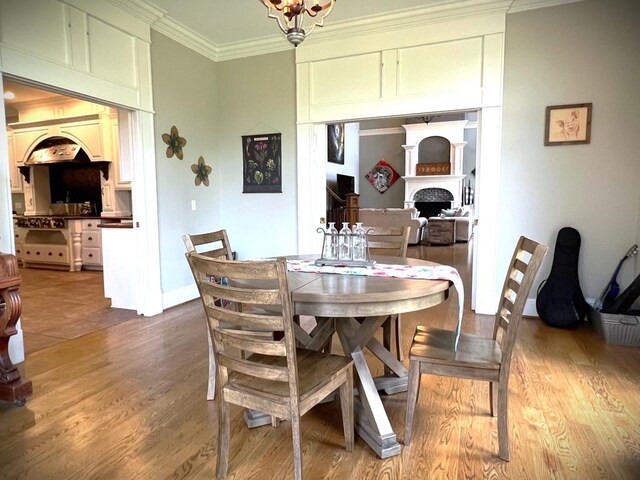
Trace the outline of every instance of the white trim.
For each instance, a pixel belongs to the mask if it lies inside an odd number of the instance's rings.
[[[508,14],[520,12],[530,10],[550,7],[580,2],[584,0],[515,0],[512,5],[507,12]]]
[[[168,16],[163,16],[151,24],[151,28],[194,51],[214,61],[218,61],[218,47],[203,36],[195,32],[185,25],[175,20]]]
[[[131,114],[133,152],[132,193],[132,209],[136,235],[135,247],[139,264],[138,272],[136,299],[137,313],[147,316],[151,316],[162,312],[162,296],[160,266],[158,212],[156,180],[156,171],[153,114],[148,112],[134,110]]]
[[[168,291],[162,293],[162,303],[163,311],[174,306],[182,304],[199,297],[199,293],[194,282],[193,284]]]
[[[525,305],[523,311],[523,315],[526,316],[533,317],[537,317],[539,316],[537,312],[536,305],[536,298],[528,298],[525,303]]]
[[[306,46],[339,40],[349,40],[359,36],[385,33],[417,26],[498,13],[511,13],[578,2],[583,0],[458,0],[456,1],[444,1],[421,8],[408,8],[391,13],[374,15],[351,20],[345,20],[328,24],[321,29],[316,29],[299,48],[302,52]],[[275,28],[274,35],[234,42],[217,44],[171,17],[168,12],[153,4],[151,0],[106,0],[145,23],[158,32],[214,61],[223,61],[289,50],[294,49]],[[64,0],[72,4],[87,0]]]
[[[389,128],[367,129],[363,130],[359,130],[359,136],[362,137],[369,136],[388,135],[392,135],[397,134],[404,135],[406,130],[402,127],[391,127]]]

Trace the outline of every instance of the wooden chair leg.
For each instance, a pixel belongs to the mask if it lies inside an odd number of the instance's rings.
[[[293,450],[294,476],[294,480],[302,480],[302,467],[301,444],[301,440],[300,417],[299,412],[292,412],[291,419]]]
[[[212,341],[211,333],[207,325],[208,351],[208,379],[207,400],[215,400],[216,375],[216,367]]]
[[[496,382],[489,382],[489,395],[490,409],[490,413],[492,417],[495,417],[497,412],[496,405],[497,397],[496,393],[496,389],[497,387]]]
[[[499,457],[505,461],[510,461],[508,422],[508,385],[505,381],[498,384],[498,420],[497,418],[498,427]]]
[[[229,406],[220,395],[218,410],[218,435],[217,458],[217,476],[218,480],[221,480],[225,478],[227,474],[228,466],[230,438],[230,426],[229,428],[230,418]]]
[[[350,366],[347,373],[347,381],[342,384],[339,389],[339,395],[340,399],[344,433],[345,441],[345,447],[348,452],[352,452],[354,444],[354,408],[353,377],[352,366]]]
[[[412,426],[417,400],[420,381],[420,367],[418,361],[413,360],[410,362],[407,395],[407,401],[405,419],[405,427],[404,444],[409,447],[410,444]]]

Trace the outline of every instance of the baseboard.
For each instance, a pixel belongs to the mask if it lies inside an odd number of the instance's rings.
[[[534,297],[533,299],[529,298],[525,303],[524,309],[523,310],[523,314],[524,316],[528,316],[537,317],[538,315],[536,307],[536,300]]]
[[[199,293],[195,284],[195,283],[190,285],[169,291],[163,293],[162,297],[163,301],[163,310],[165,310],[172,307],[192,300],[198,297]]]

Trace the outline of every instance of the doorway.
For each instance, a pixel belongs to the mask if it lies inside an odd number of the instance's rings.
[[[474,219],[477,218],[474,195],[464,195],[466,189],[470,193],[475,191],[476,183],[478,140],[478,111],[471,110],[460,112],[447,112],[361,119],[357,121],[344,120],[344,158],[341,164],[317,158],[318,165],[326,165],[326,172],[321,177],[326,179],[321,188],[339,192],[341,176],[355,177],[355,193],[359,194],[359,208],[404,208],[408,207],[405,189],[405,180],[401,178],[382,192],[377,189],[367,180],[366,175],[379,161],[383,160],[395,170],[400,177],[412,175],[406,172],[406,145],[407,131],[402,125],[408,125],[412,130],[426,124],[436,131],[443,129],[437,124],[454,126],[463,130],[464,146],[460,143],[456,145],[455,150],[460,150],[461,172],[465,177],[459,182],[448,187],[459,188],[455,196],[458,201],[454,206],[448,201],[445,208],[453,215],[458,207],[468,220],[460,218],[460,224],[464,223],[461,233],[468,232],[464,235],[456,235],[455,245],[434,246],[433,249],[455,249],[458,255],[463,255],[473,263],[475,244],[472,240]],[[445,175],[426,175],[420,178],[444,181]],[[426,205],[432,206],[438,204],[437,199],[426,198]],[[447,142],[445,155],[448,163],[450,154],[449,149],[455,148]],[[431,153],[429,149],[419,149],[421,159],[424,152]],[[475,291],[471,276],[469,293]],[[413,206],[417,207],[418,198],[411,198]],[[437,216],[445,206],[436,210],[432,216]],[[323,127],[314,126],[317,135]],[[321,145],[328,145],[328,138],[326,143],[317,142]],[[328,203],[331,195],[326,195]],[[473,301],[472,294],[467,297]]]
[[[40,142],[41,132],[75,132],[83,145],[93,145],[111,139],[111,145],[102,145],[103,160],[113,162],[112,153],[122,158],[121,151],[128,152],[130,134],[121,145],[119,132],[129,127],[129,112],[113,106],[103,105],[36,87],[11,79],[3,78],[5,122],[7,126],[9,160],[8,164],[11,192],[10,201],[14,224],[15,253],[21,265],[23,310],[21,323],[26,353],[30,353],[63,341],[98,330],[136,316],[136,312],[112,309],[110,300],[104,296],[100,231],[97,227],[102,211],[109,214],[108,221],[114,222],[132,218],[132,201],[131,176],[123,175],[124,169],[115,170],[115,163],[92,162],[84,164],[60,163],[17,168],[30,152],[32,142]],[[72,243],[81,239],[82,270],[73,266]],[[108,204],[103,205],[104,191],[104,166],[110,187],[117,183]],[[35,174],[46,179],[36,184]],[[70,227],[72,221],[74,226],[81,225],[82,231]],[[50,257],[45,250],[56,249]],[[97,139],[96,132],[103,133]],[[78,207],[72,212],[69,207]],[[38,202],[37,210],[32,206]]]

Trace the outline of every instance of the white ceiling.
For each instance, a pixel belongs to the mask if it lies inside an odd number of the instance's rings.
[[[267,10],[259,0],[235,0],[231,1],[211,0],[143,0],[147,3],[168,12],[165,14],[202,36],[217,46],[271,36],[278,35],[279,31],[275,20],[267,18]],[[327,25],[355,19],[402,11],[410,11],[421,8],[461,3],[457,1],[447,0],[337,0],[334,9],[326,21]]]
[[[158,31],[172,35],[172,29],[187,35],[194,35],[217,51],[227,49],[239,43],[243,43],[276,39],[283,39],[276,21],[267,17],[267,9],[259,0],[109,0],[125,8],[142,11],[156,16],[156,20],[151,26]],[[526,10],[574,2],[583,0],[336,0],[336,4],[331,14],[326,18],[324,30],[345,30],[354,20],[373,28],[384,24],[383,19],[391,14],[396,18],[404,18],[408,22],[425,13],[437,16],[441,18],[449,15],[458,16],[471,12],[488,11],[511,13]],[[290,47],[284,39],[285,46]],[[323,3],[329,0],[318,0]]]

